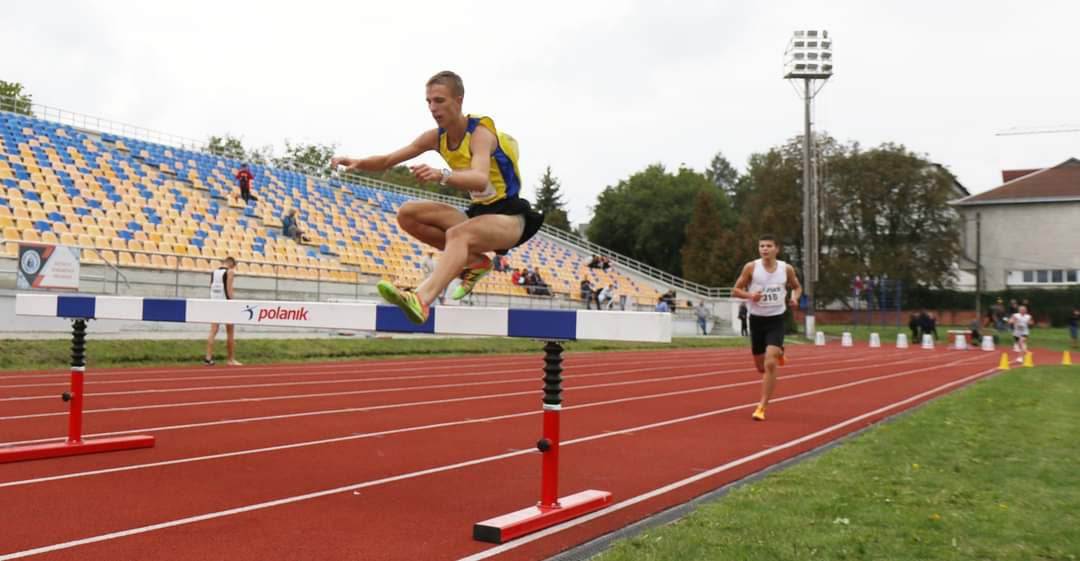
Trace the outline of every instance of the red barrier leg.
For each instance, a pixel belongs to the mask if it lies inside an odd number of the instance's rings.
[[[69,413],[68,444],[76,444],[82,441],[82,422],[84,379],[85,367],[81,366],[77,367],[72,366],[71,375],[70,409]]]
[[[587,490],[558,499],[558,466],[561,399],[562,345],[556,342],[548,342],[545,346],[543,436],[536,446],[542,455],[541,501],[536,505],[474,524],[473,539],[493,543],[501,543],[529,533],[537,531],[599,509],[611,503],[612,499],[611,493],[605,491]]]
[[[0,463],[128,449],[154,446],[154,437],[144,435],[94,439],[83,441],[82,436],[82,421],[85,366],[85,340],[86,322],[82,318],[73,321],[71,390],[62,395],[63,400],[70,403],[67,440],[63,442],[11,447],[0,447]]]

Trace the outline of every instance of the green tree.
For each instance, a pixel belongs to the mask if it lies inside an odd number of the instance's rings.
[[[32,116],[32,95],[24,90],[24,86],[17,82],[9,82],[0,80],[0,110],[8,111],[28,116]]]
[[[588,238],[595,243],[605,246],[675,275],[682,274],[682,256],[680,250],[686,242],[686,224],[690,222],[697,194],[702,189],[716,190],[703,174],[687,168],[680,168],[677,173],[668,173],[661,164],[654,164],[613,186],[608,186],[599,196],[588,230]]]
[[[682,249],[683,267],[683,277],[689,280],[711,286],[727,286],[733,284],[739,267],[748,255],[747,248],[739,246],[741,221],[724,192],[709,189],[700,191],[695,202],[691,219],[686,230],[686,242]]]
[[[738,172],[722,154],[721,152],[717,152],[711,160],[708,168],[705,173],[710,182],[711,182],[730,196],[734,193],[740,177]]]
[[[247,160],[248,156],[248,152],[241,139],[227,133],[222,136],[210,136],[207,147],[207,151],[216,155],[239,160]]]
[[[330,161],[336,152],[337,144],[292,144],[286,138],[285,143],[285,154],[281,157],[271,159],[273,164],[279,167],[297,169],[304,172],[309,168],[316,170],[325,170],[329,168]]]
[[[545,224],[570,232],[571,228],[560,189],[561,183],[553,174],[550,166],[547,166],[544,173],[540,179],[540,184],[537,189],[536,202],[537,209],[545,213]]]
[[[851,280],[855,274],[887,275],[890,279],[899,279],[908,287],[949,288],[954,281],[953,266],[960,255],[960,217],[948,203],[954,196],[955,178],[943,168],[897,144],[886,143],[865,152],[855,143],[827,160],[829,175],[823,187],[822,253],[819,292],[822,297],[843,298],[849,293]]]

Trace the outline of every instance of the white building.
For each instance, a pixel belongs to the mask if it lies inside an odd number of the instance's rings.
[[[979,253],[983,274],[982,289],[996,292],[1009,287],[1055,287],[1079,284],[1080,268],[1080,159],[1071,159],[1046,169],[1003,170],[1003,184],[991,190],[955,201],[954,205],[964,218],[962,241],[965,258],[961,260],[960,270],[974,275],[977,250],[976,228],[978,222],[981,235]]]

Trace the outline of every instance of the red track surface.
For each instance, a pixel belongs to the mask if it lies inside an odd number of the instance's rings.
[[[87,369],[85,435],[146,433],[157,436],[156,448],[0,465],[0,559],[156,560],[203,559],[257,560],[334,559],[421,560],[470,558],[541,559],[706,492],[992,373],[1000,357],[998,353],[792,346],[765,424],[749,420],[761,384],[746,349],[568,354],[564,363],[560,496],[591,488],[614,492],[613,507],[498,547],[471,540],[472,523],[534,504],[539,497],[540,459],[533,446],[540,434],[542,354],[526,355],[214,368]],[[67,373],[0,373],[0,445],[55,440],[64,433],[66,410],[58,397],[67,385]],[[1049,352],[1036,362],[1053,363]]]

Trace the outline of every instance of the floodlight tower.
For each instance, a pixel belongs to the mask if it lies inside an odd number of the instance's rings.
[[[806,312],[805,331],[806,338],[813,338],[815,333],[814,302],[814,286],[818,278],[818,213],[816,177],[812,168],[811,148],[813,141],[811,123],[811,110],[812,100],[833,72],[832,42],[825,30],[800,30],[794,32],[785,53],[784,78],[791,80],[802,80],[804,86],[802,95],[805,104],[803,154],[803,283],[807,306]],[[814,81],[821,81],[815,90]]]

